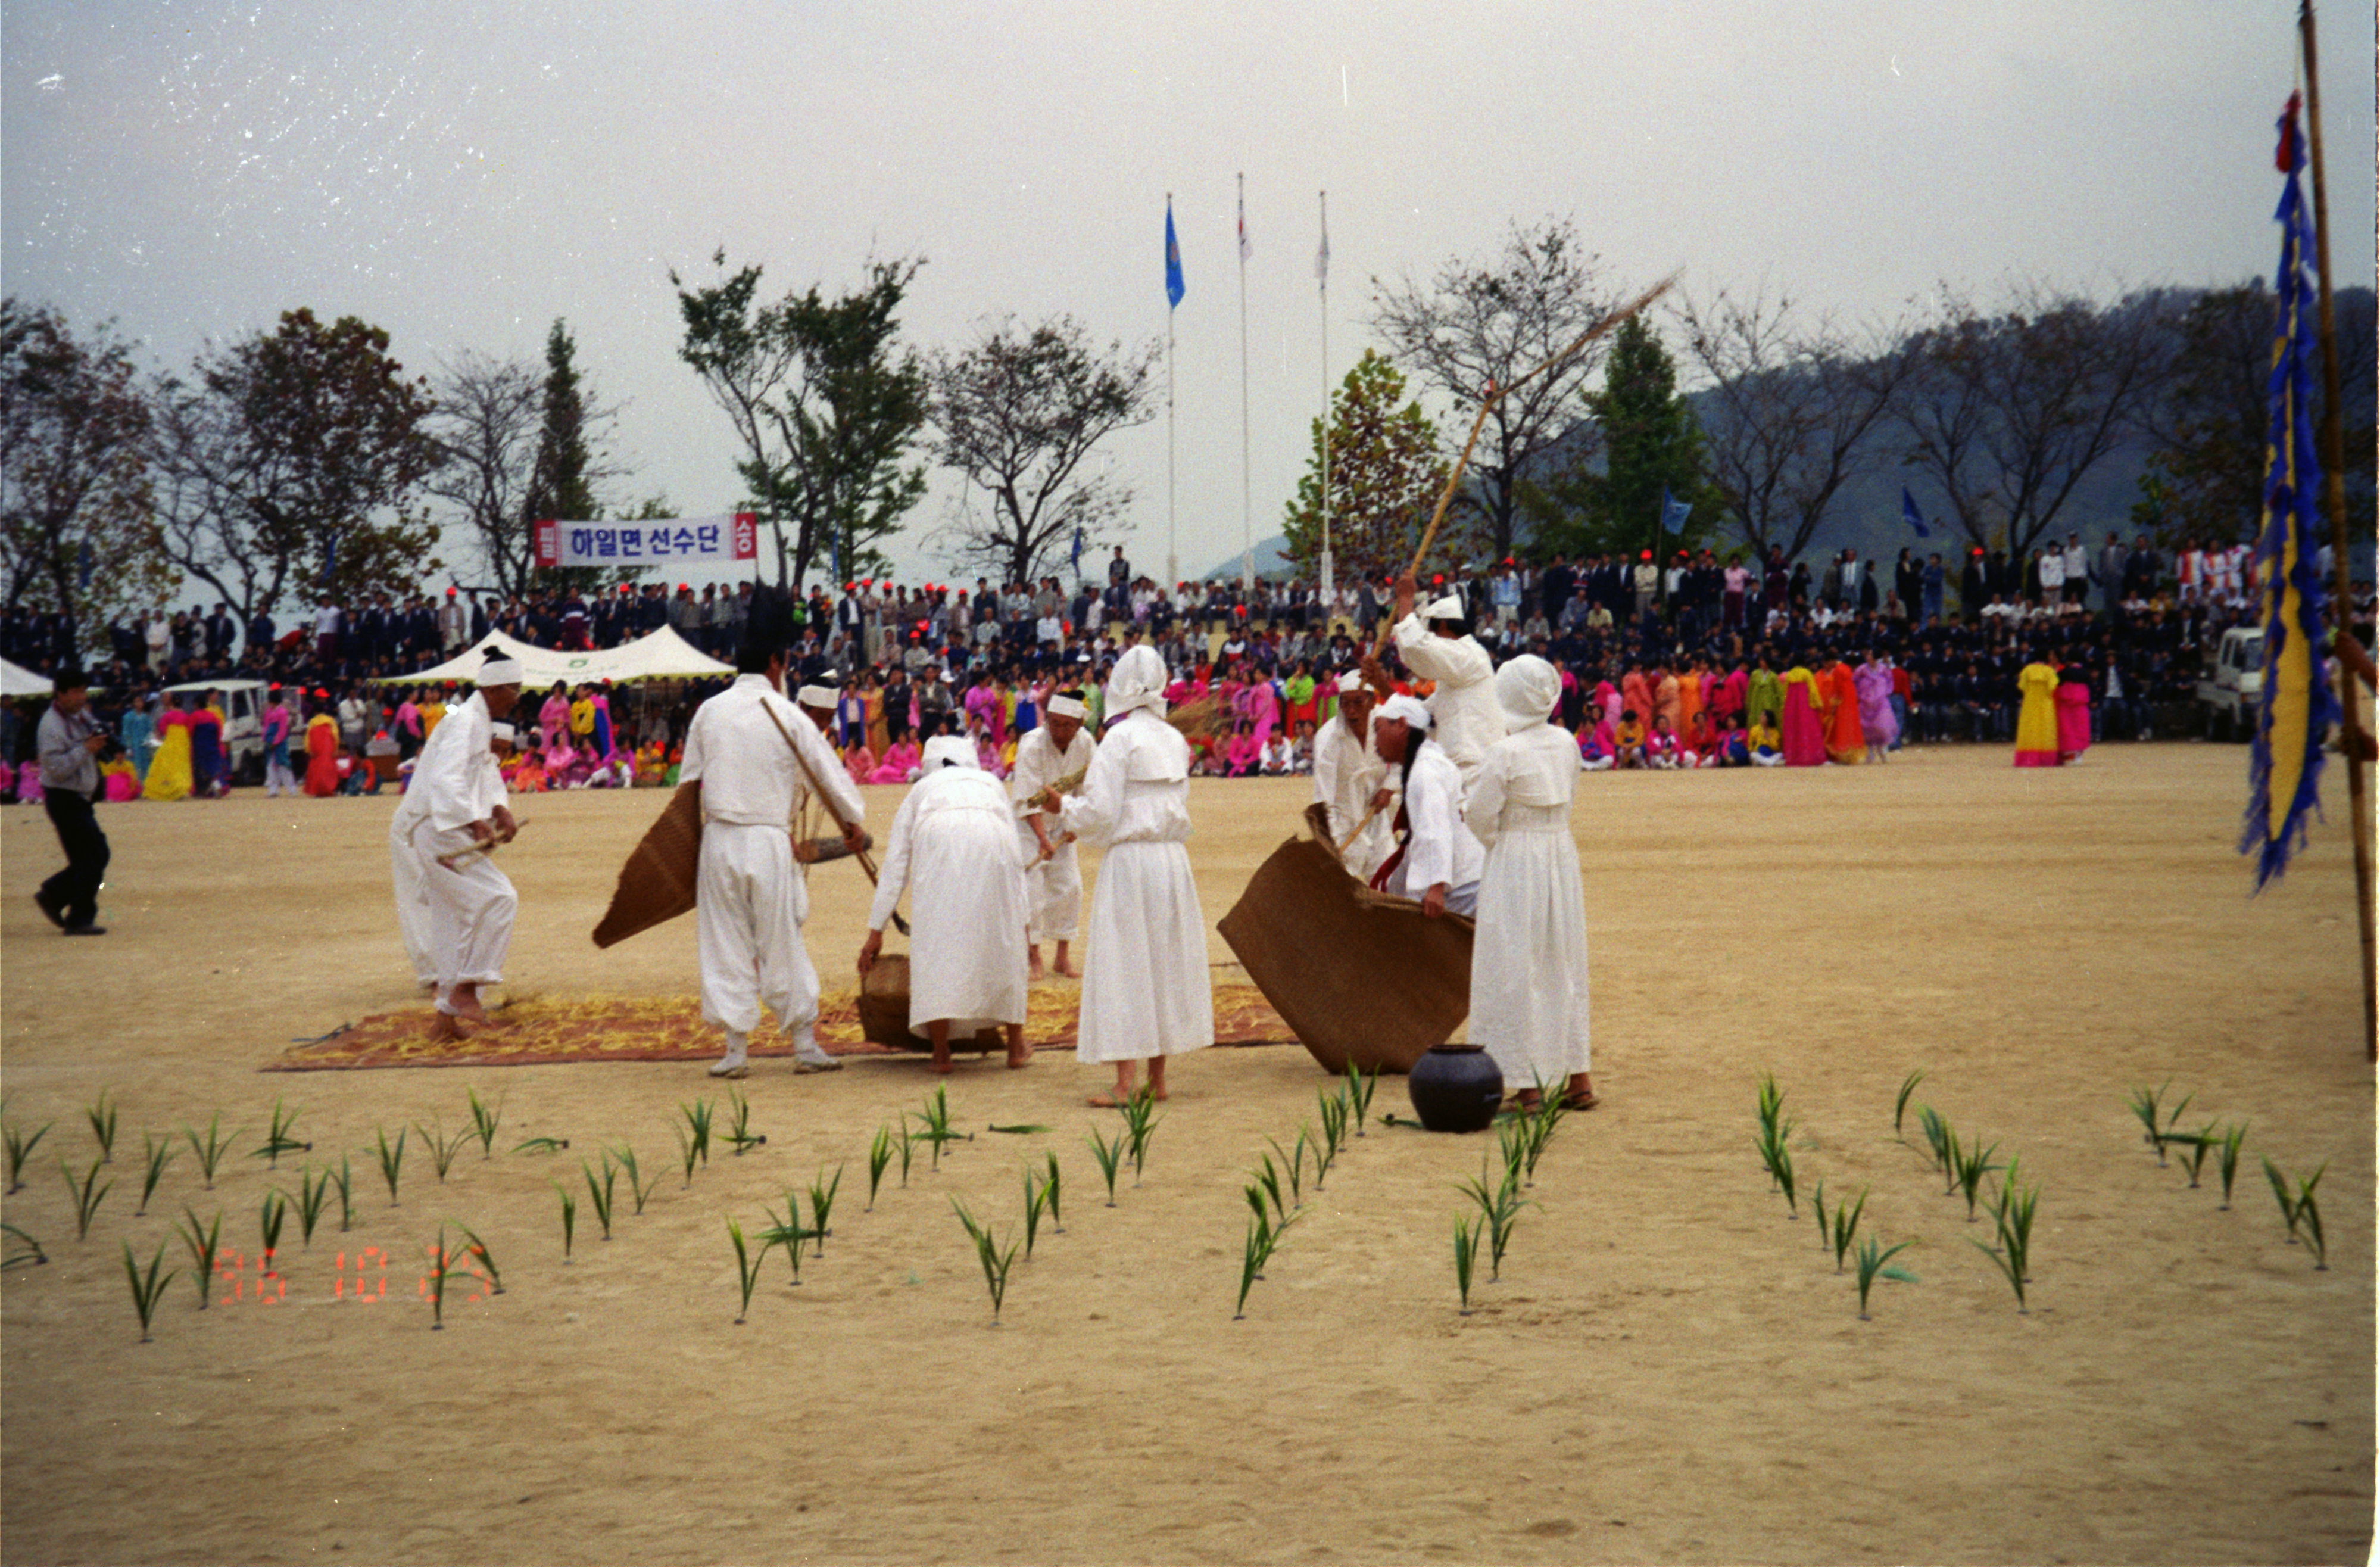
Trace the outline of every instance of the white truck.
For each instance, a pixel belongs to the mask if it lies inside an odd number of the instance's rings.
[[[2254,627],[2238,627],[2224,632],[2210,668],[2197,684],[2197,700],[2204,711],[2208,736],[2216,740],[2245,739],[2253,734],[2262,686],[2264,630]]]
[[[218,691],[224,697],[225,719],[224,744],[234,782],[244,784],[261,783],[264,770],[261,719],[267,701],[267,684],[257,680],[227,679],[187,683],[165,687],[168,693],[187,697]]]

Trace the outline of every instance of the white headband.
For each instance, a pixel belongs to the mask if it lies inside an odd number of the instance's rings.
[[[492,723],[491,729],[492,739],[507,744],[513,744],[516,737],[516,731],[511,723],[503,722]]]
[[[835,687],[815,685],[803,685],[798,690],[796,700],[799,705],[831,710],[837,705],[841,692]]]
[[[1063,717],[1080,720],[1087,720],[1088,709],[1083,701],[1072,697],[1060,695],[1050,698],[1047,711],[1050,717]]]
[[[523,684],[525,677],[524,667],[520,662],[508,656],[500,656],[488,659],[481,664],[476,682],[481,686],[517,686]]]
[[[1358,693],[1369,689],[1359,671],[1350,670],[1340,676],[1336,684],[1336,690],[1342,695]]]
[[[1427,612],[1427,618],[1430,620],[1462,620],[1466,613],[1464,602],[1459,595],[1450,594],[1436,601],[1429,605]]]
[[[1375,719],[1402,722],[1426,734],[1433,728],[1433,719],[1429,711],[1419,698],[1403,693],[1389,697],[1376,711]]]
[[[979,764],[975,747],[965,738],[953,735],[941,735],[929,740],[924,747],[920,759],[921,771],[929,773],[949,767],[977,768]]]

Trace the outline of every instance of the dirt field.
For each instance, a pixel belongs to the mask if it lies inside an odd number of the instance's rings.
[[[9,808],[0,827],[6,1124],[48,1130],[4,1211],[53,1257],[0,1282],[0,1549],[9,1561],[2362,1561],[2374,1517],[2373,1077],[2361,1045],[2342,780],[2309,859],[2257,901],[2234,852],[2244,753],[2183,745],[2095,749],[2079,770],[2018,772],[1997,749],[1912,752],[1888,768],[1585,779],[1576,813],[1593,943],[1598,1111],[1564,1123],[1503,1268],[1458,1317],[1449,1234],[1488,1143],[1372,1125],[1308,1204],[1237,1322],[1243,1172],[1313,1116],[1319,1074],[1295,1047],[1213,1051],[1182,1063],[1145,1172],[1104,1207],[1081,1099],[1105,1074],[1049,1054],[1026,1073],[964,1065],[949,1088],[958,1125],[982,1134],[867,1205],[867,1144],[931,1087],[920,1063],[871,1058],[827,1077],[764,1063],[746,1087],[765,1148],[677,1174],[678,1105],[724,1096],[690,1065],[644,1064],[260,1075],[291,1039],[414,1001],[388,905],[384,799],[114,807],[104,941],[56,939],[28,897],[58,856],[39,808]],[[695,988],[691,919],[600,954],[587,941],[624,853],[662,802],[645,793],[538,797],[508,864],[523,896],[510,973],[516,994],[679,993]],[[188,1267],[169,1221],[222,1210],[225,1246],[254,1254],[262,1197],[344,1152],[353,1160],[354,1229],[285,1233],[265,1305],[249,1263],[202,1315],[187,1271],[140,1344],[120,1245]],[[2019,1155],[2042,1189],[2030,1316],[1968,1237],[1988,1234],[1892,1131],[1894,1092],[1919,1067],[1918,1103]],[[1785,1089],[1802,1180],[1856,1193],[1918,1282],[1878,1284],[1871,1319],[1756,1163],[1754,1085],[1769,1069]],[[1210,928],[1303,805],[1302,783],[1196,785],[1195,858]],[[1023,1166],[1049,1149],[1063,1163],[1065,1227],[1016,1266],[999,1330],[950,1200],[1014,1227]],[[842,1161],[832,1237],[795,1286],[771,1254],[744,1327],[728,1234]],[[2251,1124],[2233,1210],[2143,1146],[2126,1095],[2169,1079],[2186,1115]],[[468,1088],[504,1106],[494,1159],[465,1150],[442,1185],[415,1131],[393,1207],[372,1148],[376,1127],[464,1125]],[[829,976],[846,974],[863,931],[866,883],[848,862],[817,872],[810,949]],[[442,1220],[471,1225],[504,1269],[499,1297],[458,1276],[437,1333],[418,1283]],[[81,1243],[59,1160],[96,1155],[82,1109],[105,1088],[122,1108],[109,1193]],[[2258,1156],[2324,1178],[2330,1270],[2285,1239]],[[579,1160],[625,1141],[662,1178],[640,1216],[623,1189],[608,1243],[589,1212]],[[139,1218],[143,1133],[179,1138],[219,1111],[237,1140],[210,1193],[187,1143]],[[274,1171],[251,1155],[280,1094],[314,1147]],[[577,1251],[565,1265],[552,1179],[579,1188]],[[572,1139],[560,1157],[510,1151],[542,1135]],[[880,834],[898,791],[869,792]],[[1408,1111],[1393,1079],[1374,1109]]]

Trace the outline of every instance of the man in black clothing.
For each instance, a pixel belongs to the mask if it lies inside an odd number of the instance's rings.
[[[38,755],[46,810],[69,863],[43,882],[34,897],[43,915],[68,935],[103,935],[106,931],[95,924],[96,900],[111,854],[107,841],[96,821],[92,805],[101,785],[96,755],[106,746],[105,736],[88,709],[88,679],[79,669],[67,669],[55,676],[53,702],[38,728]]]

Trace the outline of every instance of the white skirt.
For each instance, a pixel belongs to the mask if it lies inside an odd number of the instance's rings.
[[[1130,841],[1111,845],[1102,860],[1093,895],[1078,1031],[1078,1060],[1094,1063],[1186,1053],[1213,1044],[1213,1007],[1207,953],[1207,931],[1186,851],[1180,842]]]
[[[1505,832],[1489,848],[1478,889],[1470,999],[1469,1040],[1485,1048],[1502,1073],[1508,1090],[1560,1083],[1572,1075],[1590,1070],[1588,959],[1582,884],[1575,848],[1569,832]]]

